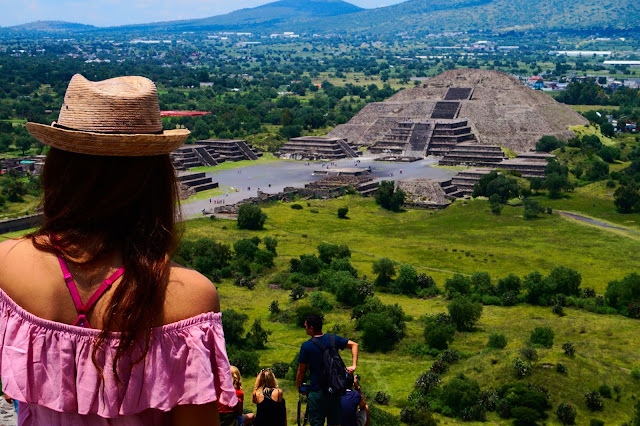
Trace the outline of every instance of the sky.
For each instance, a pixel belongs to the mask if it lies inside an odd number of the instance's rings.
[[[0,0],[0,27],[12,26],[40,20],[56,20],[93,25],[101,27],[186,19],[203,18],[227,13],[238,9],[254,7],[271,2],[276,0],[112,0]],[[374,8],[399,3],[405,0],[345,0],[364,8]]]

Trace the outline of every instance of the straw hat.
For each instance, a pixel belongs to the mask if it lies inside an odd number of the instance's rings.
[[[67,89],[58,120],[49,126],[30,122],[26,126],[28,131],[42,143],[62,150],[84,154],[106,156],[149,156],[167,154],[182,145],[190,133],[187,129],[163,130],[155,84],[147,78],[135,76],[119,77],[97,82],[91,82],[81,75],[76,73],[72,78]]]

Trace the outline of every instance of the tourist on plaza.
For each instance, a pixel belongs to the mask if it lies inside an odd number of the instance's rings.
[[[27,130],[37,139],[50,147],[42,173],[44,219],[40,228],[23,238],[0,242],[0,355],[3,392],[19,401],[19,425],[219,425],[218,402],[234,407],[237,403],[225,348],[217,290],[205,276],[171,262],[170,258],[180,240],[177,228],[178,186],[169,153],[184,143],[190,132],[184,129],[163,131],[155,85],[143,77],[120,77],[95,83],[75,74],[69,84],[58,120],[51,125],[27,123]]]
[[[369,426],[370,423],[369,408],[362,393],[357,377],[350,373],[347,377],[347,389],[345,395],[341,396],[342,416],[341,426]]]
[[[253,401],[257,406],[256,415],[254,421],[255,426],[286,426],[286,407],[283,392],[278,386],[277,381],[271,369],[266,368],[260,371],[257,376],[253,392]]]
[[[242,426],[240,425],[251,426],[253,423],[254,417],[254,413],[243,414],[244,393],[242,389],[242,378],[239,369],[231,365],[230,370],[236,395],[238,399],[238,403],[233,407],[226,406],[220,403],[218,405],[218,409],[220,416],[220,422],[221,426]]]
[[[341,396],[328,394],[322,385],[323,381],[323,357],[324,353],[320,346],[327,348],[331,347],[332,342],[338,350],[350,349],[352,357],[352,365],[346,368],[346,372],[353,374],[357,366],[358,356],[358,344],[352,341],[336,335],[324,334],[322,330],[324,320],[321,316],[312,314],[307,317],[304,324],[306,334],[312,338],[302,344],[298,359],[299,365],[296,377],[296,387],[299,391],[308,368],[310,372],[310,383],[308,387],[308,404],[309,422],[311,426],[323,426],[326,418],[327,425],[340,425],[342,419]]]

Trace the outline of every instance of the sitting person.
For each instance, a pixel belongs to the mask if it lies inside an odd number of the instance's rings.
[[[239,403],[233,407],[226,406],[220,403],[218,405],[218,409],[220,417],[220,422],[221,426],[243,426],[241,425],[249,426],[253,425],[254,413],[243,414],[243,408],[244,394],[241,383],[242,378],[240,372],[237,367],[231,365],[230,370],[234,388]]]
[[[254,423],[257,426],[286,426],[286,408],[282,390],[278,388],[278,385],[275,377],[270,369],[263,369],[258,373],[253,393],[253,402],[258,405]]]
[[[346,394],[341,397],[342,413],[342,417],[341,426],[369,426],[370,423],[369,408],[362,393],[356,376],[349,374],[347,377],[347,389]]]

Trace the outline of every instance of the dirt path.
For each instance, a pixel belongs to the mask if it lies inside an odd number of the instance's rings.
[[[602,228],[613,231],[620,231],[627,232],[633,234],[640,235],[640,231],[635,230],[615,225],[588,217],[580,215],[573,213],[562,211],[557,211],[561,216],[569,218],[578,221],[582,222]]]

